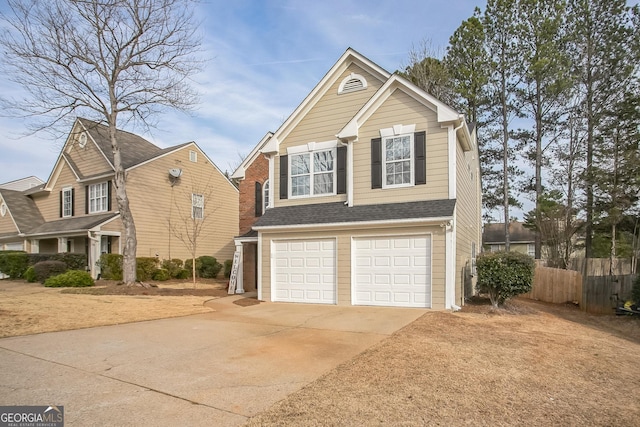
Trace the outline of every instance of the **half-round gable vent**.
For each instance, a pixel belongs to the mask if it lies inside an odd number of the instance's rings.
[[[347,93],[361,90],[366,89],[367,85],[366,79],[362,76],[358,74],[352,73],[344,79],[343,79],[338,89],[338,94]]]

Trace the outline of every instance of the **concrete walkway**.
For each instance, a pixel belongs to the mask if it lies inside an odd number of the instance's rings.
[[[425,310],[267,303],[243,307],[232,303],[244,297],[238,295],[209,302],[215,312],[192,316],[104,327],[0,339],[0,405],[64,405],[66,426],[235,426],[244,424],[248,419],[373,345],[424,314]]]

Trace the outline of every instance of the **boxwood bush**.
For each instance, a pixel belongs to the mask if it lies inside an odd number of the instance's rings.
[[[158,258],[152,257],[137,257],[136,260],[136,279],[139,281],[144,281],[152,279],[154,274],[158,269]]]
[[[23,275],[23,278],[28,282],[33,283],[37,281],[35,270],[33,266],[29,266]]]
[[[477,272],[478,276],[477,283],[478,290],[483,293],[488,293],[491,301],[492,305],[496,307],[503,304],[506,300],[514,296],[531,291],[535,267],[534,259],[530,256],[516,252],[490,252],[481,254],[477,259]]]
[[[47,261],[43,261],[36,263],[33,267],[36,282],[44,283],[48,278],[58,275],[67,271],[68,269],[66,264],[61,261],[56,261],[51,260]]]
[[[100,278],[107,280],[122,280],[122,264],[123,256],[120,254],[115,254],[105,253],[107,254],[102,254],[98,263],[101,270]]]
[[[200,267],[198,271],[199,277],[204,278],[216,278],[218,274],[222,268],[222,264],[219,263],[215,257],[209,256],[201,256],[197,259],[200,263]]]
[[[171,278],[176,278],[179,273],[182,269],[183,261],[179,259],[167,259],[162,261],[161,268],[167,270],[169,273]]]
[[[44,282],[44,286],[49,287],[88,287],[94,285],[94,280],[88,272],[79,270],[70,270],[66,272],[49,278]]]
[[[28,254],[22,251],[0,251],[0,271],[13,279],[21,278],[24,273],[27,269],[29,265],[29,261]]]
[[[156,269],[156,270],[153,275],[152,279],[158,281],[164,281],[168,280],[172,277],[171,276],[168,270],[163,268],[159,268],[161,269]]]

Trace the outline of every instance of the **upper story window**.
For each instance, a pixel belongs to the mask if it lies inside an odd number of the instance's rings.
[[[361,75],[352,73],[343,79],[339,86],[338,90],[338,94],[353,92],[366,89],[367,85],[366,79]]]
[[[198,219],[202,220],[204,217],[204,195],[200,194],[195,194],[195,192],[192,196],[192,219]]]
[[[103,182],[101,183],[89,185],[88,190],[88,213],[92,213],[107,212],[109,209],[109,182]]]
[[[297,197],[335,194],[335,166],[334,168],[335,149],[316,151],[290,155],[290,165],[291,197]]]
[[[196,151],[190,150],[189,153],[189,160],[192,162],[197,162],[197,153]]]
[[[74,215],[73,208],[73,197],[74,193],[73,188],[63,188],[62,193],[62,217],[70,217]]]
[[[7,207],[5,203],[3,201],[0,205],[0,215],[4,217],[6,215],[7,211]]]
[[[413,160],[413,134],[404,134],[406,135],[395,136],[384,138],[384,150],[385,150],[383,171],[385,171],[384,187],[403,186],[413,184],[412,164]]]

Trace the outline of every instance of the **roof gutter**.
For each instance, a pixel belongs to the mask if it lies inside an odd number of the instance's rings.
[[[259,226],[253,226],[252,229],[261,232],[265,232],[279,230],[294,230],[314,228],[335,228],[361,226],[407,225],[421,223],[434,223],[440,225],[443,223],[453,220],[453,216],[444,216],[442,217],[423,218],[401,219],[395,219],[375,221],[354,221],[334,223],[295,224],[289,225]]]

